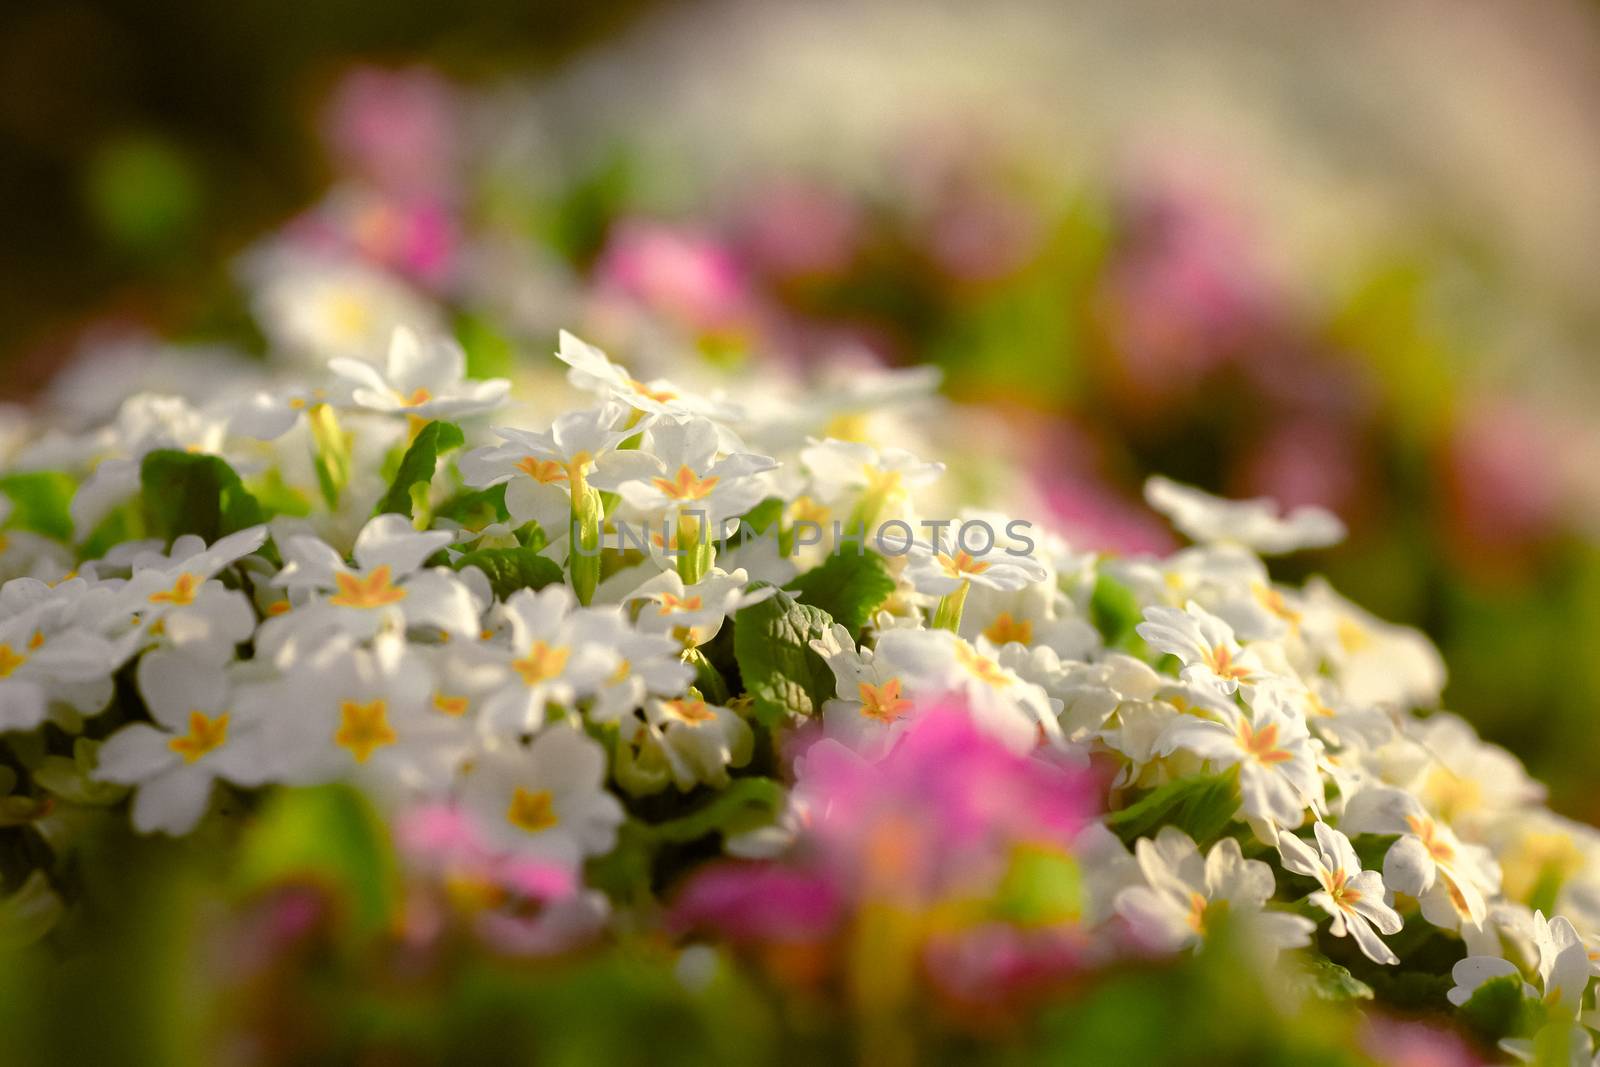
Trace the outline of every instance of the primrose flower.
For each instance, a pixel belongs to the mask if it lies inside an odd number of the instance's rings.
[[[1589,982],[1597,971],[1588,949],[1569,920],[1561,915],[1547,920],[1543,912],[1535,911],[1531,931],[1537,958],[1535,973],[1540,982],[1538,989],[1524,981],[1523,986],[1526,996],[1541,998],[1548,1007],[1566,1016],[1575,1016],[1581,1010]],[[1506,976],[1520,976],[1522,972],[1514,963],[1497,956],[1471,955],[1455,963],[1451,973],[1456,985],[1446,994],[1452,1004],[1464,1005],[1481,985],[1495,978]]]
[[[404,326],[424,336],[438,332],[440,315],[418,293],[391,274],[354,261],[275,245],[247,257],[242,270],[251,287],[256,318],[277,349],[313,365],[332,356],[379,363],[391,345],[396,328]]]
[[[530,589],[517,590],[504,604],[502,613],[509,626],[510,646],[501,659],[501,681],[485,701],[482,726],[494,736],[513,736],[538,729],[544,723],[547,705],[569,706],[598,692],[622,667],[618,650],[606,644],[605,637],[612,625],[605,614],[577,607],[573,592],[565,586],[553,585],[536,592]]]
[[[1191,601],[1183,611],[1158,605],[1145,609],[1145,620],[1135,628],[1154,651],[1175,655],[1183,665],[1181,677],[1192,684],[1208,685],[1225,694],[1235,693],[1241,685],[1250,685],[1267,677],[1267,671],[1256,653],[1240,646],[1228,624]]]
[[[34,579],[18,578],[0,588],[0,731],[32,730],[61,708],[87,716],[102,711],[113,695],[112,674],[132,650],[127,642],[114,642],[83,620],[74,596],[88,587],[81,577],[53,590]],[[106,608],[111,606],[106,597],[91,598]]]
[[[521,857],[545,860],[569,868],[576,868],[584,858],[611,850],[625,814],[620,803],[605,789],[606,757],[600,745],[569,725],[554,725],[538,734],[529,745],[494,748],[475,757],[462,783],[462,802],[485,840],[493,847]]]
[[[255,614],[249,599],[241,592],[227,588],[216,576],[265,544],[267,529],[258,525],[221,538],[208,548],[197,535],[178,536],[169,553],[139,553],[132,562],[132,574],[119,596],[143,636],[217,660],[230,657],[236,645],[249,639],[255,628]]]
[[[1403,925],[1400,917],[1387,902],[1382,876],[1378,872],[1362,870],[1361,864],[1347,836],[1319,820],[1314,826],[1317,849],[1288,832],[1278,836],[1278,846],[1284,867],[1290,871],[1316,879],[1322,888],[1310,894],[1309,901],[1334,918],[1330,929],[1334,936],[1351,936],[1365,955],[1376,963],[1396,965],[1400,958],[1376,935],[1398,933]]]
[[[382,370],[371,363],[343,356],[331,360],[328,366],[341,381],[351,405],[383,415],[403,414],[416,425],[429,420],[461,418],[484,413],[501,405],[510,391],[510,382],[502,378],[471,382],[465,378],[465,354],[452,338],[434,335],[424,342],[412,329],[402,325],[395,328]]]
[[[1343,540],[1346,530],[1336,516],[1320,508],[1301,507],[1280,518],[1275,502],[1265,499],[1241,501],[1224,500],[1156,475],[1146,482],[1145,495],[1150,506],[1168,517],[1179,530],[1196,542],[1241,545],[1263,555],[1279,555],[1307,548],[1325,547]]]
[[[830,439],[811,440],[800,452],[800,461],[810,480],[807,495],[826,511],[814,517],[816,521],[838,518],[847,530],[860,526],[873,531],[879,523],[892,519],[906,521],[914,518],[912,491],[938,481],[945,469],[944,463],[926,462],[905,449],[889,448],[881,450],[860,442]]]
[[[728,769],[744,766],[753,754],[754,734],[742,715],[728,708],[712,704],[692,693],[676,699],[653,699],[647,702],[643,719],[624,719],[621,738],[625,747],[619,757],[618,778],[631,792],[646,793],[663,788],[669,779],[683,793],[702,783],[721,789],[729,784]]]
[[[620,611],[594,612],[593,616],[606,628],[605,636],[600,639],[618,655],[618,666],[601,684],[588,711],[589,720],[596,722],[614,721],[643,705],[647,696],[678,697],[685,693],[695,674],[694,668],[682,660],[683,645],[677,639],[663,634],[639,632],[627,623]]]
[[[664,418],[649,425],[640,449],[612,452],[600,463],[590,482],[597,488],[617,492],[635,517],[679,535],[685,521],[695,530],[707,530],[702,539],[717,535],[726,520],[742,515],[764,499],[768,487],[760,475],[779,466],[772,458],[744,452],[723,453],[719,429],[708,420],[697,418]]]
[[[556,356],[569,367],[568,379],[575,388],[619,401],[636,410],[651,415],[678,417],[705,416],[726,421],[738,418],[739,408],[722,400],[699,396],[661,378],[644,383],[636,379],[623,367],[614,363],[598,348],[563,330],[559,336],[560,346]]]
[[[967,586],[982,587],[999,592],[1017,592],[1032,584],[1045,581],[1049,576],[1049,570],[1030,557],[1015,554],[991,543],[987,549],[975,554],[953,545],[944,548],[919,542],[911,546],[907,577],[917,592],[934,596],[946,596]]]
[[[97,450],[103,457],[75,492],[70,507],[75,541],[86,541],[100,521],[139,490],[141,461],[151,452],[167,449],[213,454],[220,453],[226,430],[226,418],[216,413],[198,409],[180,397],[141,393],[128,398],[121,406],[114,424],[106,430]]]
[[[1135,855],[1144,884],[1123,889],[1115,898],[1116,911],[1132,926],[1135,936],[1161,951],[1173,952],[1204,941],[1208,920],[1221,910],[1239,926],[1255,947],[1270,958],[1283,949],[1307,946],[1316,924],[1301,916],[1265,908],[1276,887],[1271,867],[1262,861],[1245,859],[1235,838],[1223,838],[1203,859],[1194,841],[1176,827],[1165,826],[1152,838],[1140,838],[1135,844]]]
[[[369,648],[360,646],[349,634],[331,634],[316,647],[283,664],[281,678],[241,688],[234,704],[241,717],[261,721],[265,761],[272,779],[302,785],[354,778],[378,790],[395,788],[432,793],[442,789],[469,750],[472,735],[460,717],[444,713],[434,705],[435,685],[427,664],[397,633],[380,634]]]
[[[1349,833],[1376,833],[1400,835],[1384,857],[1384,879],[1388,888],[1419,899],[1424,917],[1437,926],[1456,930],[1461,924],[1482,925],[1487,915],[1487,899],[1500,889],[1500,870],[1489,848],[1461,842],[1447,825],[1432,817],[1415,796],[1400,789],[1376,787],[1359,792],[1347,801],[1340,823]]]
[[[724,621],[744,608],[768,599],[778,591],[771,586],[748,591],[749,577],[742,569],[727,572],[714,568],[703,579],[688,585],[676,571],[666,570],[643,582],[622,598],[637,607],[637,625],[640,630],[651,633],[670,634],[688,648],[707,643],[719,633]]]
[[[223,664],[174,649],[156,649],[144,655],[137,666],[138,687],[155,724],[135,723],[123,727],[100,747],[95,778],[137,788],[132,808],[132,822],[136,830],[181,835],[193,829],[205,812],[217,777],[244,786],[260,785],[269,777],[261,744],[260,722],[240,715],[233,706],[234,679],[242,673],[242,664]]]
[[[573,471],[584,477],[598,460],[638,431],[641,426],[629,420],[630,409],[619,402],[609,401],[597,408],[566,413],[556,418],[548,431],[539,432],[499,426],[494,431],[505,443],[476,449],[461,458],[459,466],[466,483],[480,488],[506,482],[505,506],[515,525],[536,521],[549,540],[556,541],[567,533],[572,504]]]
[[[330,631],[368,639],[392,622],[405,627],[431,626],[454,636],[477,636],[480,607],[467,585],[446,567],[424,568],[425,561],[451,543],[455,535],[445,530],[416,531],[404,515],[382,514],[365,523],[353,546],[354,569],[329,545],[313,536],[287,536],[281,546],[286,563],[272,583],[299,597],[303,602],[264,624],[258,642],[266,656],[280,655],[291,645],[315,642]]]
[[[1222,701],[1204,708],[1212,719],[1187,714],[1174,719],[1161,736],[1158,750],[1165,755],[1181,749],[1221,767],[1238,766],[1242,810],[1248,815],[1289,829],[1301,825],[1306,809],[1320,809],[1324,801],[1323,784],[1317,765],[1317,745],[1304,724],[1273,691],[1257,691],[1247,711]]]

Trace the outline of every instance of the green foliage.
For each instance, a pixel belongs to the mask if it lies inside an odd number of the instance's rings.
[[[66,474],[54,471],[28,471],[0,476],[0,492],[11,501],[12,511],[6,526],[26,530],[66,542],[72,540],[73,526],[70,511],[71,500],[76,487],[74,480]]]
[[[168,542],[183,534],[197,534],[209,544],[226,535],[264,522],[267,516],[254,496],[245,488],[234,469],[218,456],[160,449],[145,456],[140,468],[144,522],[149,533]]]
[[[1103,573],[1097,577],[1090,604],[1090,620],[1102,636],[1108,647],[1128,649],[1135,644],[1142,646],[1142,641],[1134,631],[1143,617],[1137,597],[1125,585]]]
[[[409,516],[414,514],[414,487],[421,485],[424,489],[431,483],[440,456],[462,446],[465,437],[459,427],[449,422],[434,421],[426,424],[416,435],[404,453],[397,471],[387,491],[377,505],[374,514],[394,513]]]
[[[503,600],[520,589],[529,588],[537,590],[563,581],[563,572],[556,562],[530,548],[507,548],[482,549],[466,553],[458,558],[454,565],[457,570],[470,566],[478,567],[486,576],[497,598]]]
[[[349,786],[334,785],[275,791],[242,839],[232,873],[236,889],[249,894],[293,880],[309,880],[327,888],[349,904],[355,929],[364,936],[385,930],[397,905],[399,889],[397,865],[382,820],[364,796]]]
[[[1044,846],[1026,846],[1016,850],[995,894],[993,906],[998,917],[1007,921],[1028,925],[1046,925],[1074,921],[1082,916],[1082,879],[1078,862],[1068,853]]]
[[[1221,836],[1239,808],[1238,768],[1234,767],[1221,774],[1199,774],[1174,781],[1153,791],[1133,804],[1106,816],[1106,824],[1130,847],[1137,838],[1151,836],[1164,825],[1172,825],[1188,834],[1203,851]]]
[[[881,556],[867,550],[860,555],[841,553],[832,555],[821,565],[791,581],[785,588],[794,592],[799,600],[822,609],[835,621],[845,625],[853,638],[858,637],[861,629],[871,618],[872,614],[895,590],[895,582]]]
[[[777,781],[762,777],[739,777],[694,811],[665,822],[644,825],[650,839],[660,842],[680,844],[694,841],[713,833],[725,835],[746,831],[772,822],[783,807],[786,792]]]
[[[0,952],[10,952],[34,943],[47,934],[62,916],[63,904],[42,871],[34,871],[17,890],[0,901]]]
[[[127,795],[127,787],[94,779],[91,774],[96,769],[99,742],[81,737],[74,740],[73,756],[47,755],[30,772],[35,784],[62,799],[87,806],[98,807],[113,804]]]
[[[1478,987],[1468,1001],[1458,1009],[1459,1016],[1472,1031],[1487,1043],[1493,1044],[1507,1037],[1526,1036],[1537,1030],[1542,1020],[1543,1010],[1538,1001],[1527,996],[1522,978],[1518,975],[1506,975],[1491,980]]]
[[[768,497],[747,512],[740,520],[741,528],[746,527],[758,534],[764,534],[781,520],[785,505],[783,499],[776,497]]]
[[[1302,994],[1333,1002],[1374,999],[1374,992],[1371,986],[1353,976],[1348,969],[1315,952],[1303,956],[1297,955],[1287,960],[1285,967],[1296,990]]]
[[[792,716],[804,717],[819,713],[823,702],[834,695],[835,679],[823,658],[809,646],[809,641],[826,635],[833,622],[825,610],[799,603],[781,590],[766,600],[739,610],[734,619],[734,650],[740,673],[758,719],[770,727]]]
[[[450,497],[435,509],[434,516],[456,522],[468,530],[477,530],[492,523],[507,520],[509,516],[504,503],[506,483],[501,483],[484,489],[465,490]]]

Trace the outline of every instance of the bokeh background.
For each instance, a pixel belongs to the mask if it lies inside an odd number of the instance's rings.
[[[591,5],[475,0],[436,4],[68,0],[5,5],[0,22],[0,399],[72,406],[74,374],[125,374],[129,389],[161,386],[161,343],[217,346],[219,375],[271,344],[314,343],[318,330],[382,330],[388,316],[443,315],[484,372],[542,356],[557,326],[576,328],[629,359],[665,344],[696,347],[710,364],[818,361],[844,351],[943,368],[948,394],[994,411],[992,440],[1077,542],[1122,552],[1171,547],[1170,533],[1137,501],[1140,481],[1157,470],[1217,491],[1330,506],[1352,526],[1347,546],[1285,564],[1285,578],[1320,572],[1381,615],[1421,625],[1441,644],[1452,674],[1447,701],[1550,781],[1557,809],[1597,819],[1591,767],[1600,747],[1600,366],[1600,294],[1592,267],[1600,223],[1600,10],[1575,0],[1468,6],[1420,0],[1339,4],[1233,2],[673,4],[643,0]],[[274,319],[272,259],[310,250],[324,267],[318,322]]]

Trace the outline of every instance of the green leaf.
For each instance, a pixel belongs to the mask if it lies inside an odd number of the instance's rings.
[[[831,629],[832,619],[826,612],[813,606],[800,604],[781,590],[765,601],[741,609],[734,618],[734,650],[744,687],[753,700],[755,716],[769,727],[791,716],[810,716],[819,712],[824,701],[834,695],[835,679],[825,660],[808,645],[810,640],[824,636]]]
[[[1079,865],[1070,854],[1048,846],[1024,845],[1015,851],[994,897],[994,906],[1000,919],[1026,925],[1047,925],[1075,920],[1082,915],[1082,881]]]
[[[69,475],[54,471],[31,471],[0,476],[0,491],[12,502],[12,511],[7,526],[27,530],[65,542],[72,541],[73,526],[70,511],[71,500],[75,490],[75,482]]]
[[[644,824],[649,836],[656,841],[679,844],[695,841],[712,833],[730,834],[740,832],[770,823],[784,806],[785,792],[780,783],[763,777],[736,778],[709,801],[695,811],[663,823]]]
[[[854,639],[871,618],[872,614],[893,592],[896,584],[881,556],[874,552],[866,551],[859,555],[842,553],[831,555],[824,563],[791,581],[786,588],[795,592],[798,598],[825,611],[836,621],[845,625]]]
[[[470,530],[478,530],[485,526],[498,521],[505,521],[509,516],[504,504],[504,499],[507,483],[501,483],[484,489],[467,490],[450,497],[435,509],[435,516],[455,521]]]
[[[46,935],[64,913],[62,901],[52,888],[44,872],[35,870],[18,890],[0,901],[0,951],[13,951],[34,943]]]
[[[714,704],[726,705],[730,697],[726,680],[699,647],[686,650],[683,654],[683,660],[695,669],[694,687],[702,694],[703,698]]]
[[[1234,767],[1219,775],[1196,775],[1174,781],[1150,793],[1132,805],[1106,815],[1106,824],[1130,847],[1137,838],[1152,836],[1163,825],[1174,825],[1194,839],[1202,851],[1220,837],[1239,809],[1238,768]]]
[[[782,498],[768,497],[740,517],[740,530],[746,527],[758,534],[764,534],[775,524],[781,520],[785,504]]]
[[[1470,999],[1458,1009],[1459,1017],[1486,1043],[1493,1044],[1507,1037],[1524,1036],[1536,1030],[1540,1023],[1541,1007],[1537,1001],[1527,996],[1521,975],[1506,975],[1489,980],[1477,988]]]
[[[226,535],[264,522],[267,517],[255,497],[245,488],[236,472],[220,457],[174,450],[157,450],[146,455],[141,465],[142,503],[147,531],[169,542],[183,534],[197,534],[209,544]]]
[[[244,837],[232,872],[238,890],[251,894],[292,881],[310,879],[332,891],[348,909],[359,933],[372,935],[388,928],[399,898],[398,867],[382,820],[361,793],[343,785],[283,790],[272,794]]]
[[[1372,987],[1354,977],[1348,969],[1315,952],[1289,963],[1286,969],[1294,988],[1303,995],[1323,1000],[1339,1002],[1374,999]]]
[[[95,779],[93,774],[98,762],[99,742],[80,737],[75,740],[73,757],[48,755],[30,772],[36,785],[70,802],[88,806],[107,806],[115,803],[127,795],[128,787]]]
[[[462,430],[454,424],[442,421],[434,421],[428,423],[418,432],[405,452],[390,487],[378,504],[374,514],[394,513],[413,516],[413,488],[419,484],[425,487],[431,483],[440,456],[462,445],[465,439]]]
[[[1134,629],[1142,619],[1142,612],[1137,599],[1133,592],[1120,582],[1103,573],[1097,576],[1090,604],[1090,620],[1099,631],[1108,646],[1117,647],[1132,639],[1138,639]]]
[[[528,588],[537,590],[563,581],[563,573],[560,565],[531,548],[519,548],[482,549],[466,553],[456,560],[454,565],[457,571],[469,566],[476,566],[486,575],[497,598],[503,600],[518,590]]]

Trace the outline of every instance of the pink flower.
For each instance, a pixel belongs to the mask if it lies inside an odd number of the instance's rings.
[[[1557,475],[1557,445],[1533,413],[1507,401],[1481,401],[1467,409],[1455,427],[1447,446],[1445,478],[1454,525],[1453,532],[1471,555],[1480,556],[1483,548],[1506,550],[1529,547],[1551,533],[1560,517],[1561,493]]]
[[[596,266],[595,285],[601,296],[631,300],[671,317],[690,330],[705,333],[737,328],[750,318],[751,301],[744,268],[727,247],[708,236],[689,229],[641,220],[631,220],[620,223],[612,232]]]
[[[1378,1062],[1393,1067],[1480,1067],[1484,1062],[1460,1035],[1447,1029],[1420,1022],[1375,1015],[1366,1018],[1361,1036],[1361,1044],[1365,1052]]]
[[[827,939],[843,914],[842,902],[835,886],[820,875],[770,864],[732,863],[711,866],[696,875],[679,895],[672,910],[671,925],[681,931],[710,927],[718,930],[735,943],[812,942]]]
[[[407,196],[446,193],[456,181],[458,105],[454,92],[444,79],[426,68],[391,70],[367,67],[356,69],[345,76],[325,108],[324,136],[339,168],[387,191]]]

